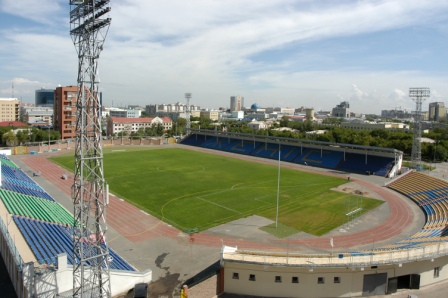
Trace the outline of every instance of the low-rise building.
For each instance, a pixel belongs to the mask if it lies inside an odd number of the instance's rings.
[[[341,126],[342,127],[355,130],[367,130],[384,129],[392,131],[409,131],[410,127],[409,124],[402,123],[384,122],[377,123],[371,122],[364,122],[360,123],[358,122],[343,122],[342,121]]]
[[[186,112],[187,110],[187,105],[179,102],[178,102],[174,104],[158,104],[146,105],[145,110],[146,114],[151,115],[157,115],[155,114],[161,112],[174,113],[179,113]],[[190,111],[200,111],[200,107],[195,105],[190,105]]]
[[[202,110],[204,111],[200,111],[200,117],[212,120],[213,121],[218,121],[219,119],[219,112],[215,110]]]
[[[141,115],[142,111],[137,109],[128,109],[112,108],[108,108],[110,109],[106,109],[106,115],[107,113],[110,117],[125,118],[139,118]]]
[[[107,125],[107,134],[112,135],[117,133],[124,132],[129,133],[136,132],[140,129],[144,129],[160,124],[163,126],[164,132],[172,128],[172,120],[168,117],[158,118],[160,117],[148,118],[127,118],[109,117]]]
[[[21,107],[22,111],[21,112],[23,119],[24,122],[32,126],[52,126],[53,124],[53,108],[47,107]]]
[[[269,127],[268,123],[267,123],[263,121],[259,121],[253,120],[247,124],[248,127],[253,129],[257,131],[263,129],[267,129]]]

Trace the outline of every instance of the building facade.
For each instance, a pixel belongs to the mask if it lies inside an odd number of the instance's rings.
[[[60,132],[61,139],[72,139],[76,136],[75,132],[76,126],[76,113],[77,91],[78,90],[77,86],[68,86],[66,87],[57,87],[54,93],[54,116],[53,127]]]
[[[54,104],[54,89],[44,89],[42,88],[38,90],[35,90],[35,106],[48,107],[49,107],[53,108]]]
[[[214,110],[208,110],[210,111],[203,110],[205,111],[200,111],[200,117],[203,118],[209,119],[213,121],[218,121],[219,119],[219,112]]]
[[[410,111],[398,109],[393,109],[395,110],[381,110],[381,116],[384,117],[396,118],[403,119],[410,118],[413,116]]]
[[[349,102],[345,101],[339,104],[334,108],[332,110],[332,116],[334,117],[349,118],[350,116],[350,107]]]
[[[0,118],[0,122],[5,121],[19,121],[20,119],[20,102],[21,101],[16,98],[0,98],[0,107],[1,111]]]
[[[159,124],[163,126],[164,131],[170,130],[172,127],[172,120],[168,117],[158,118],[160,117],[148,118],[127,118],[109,117],[107,124],[107,134],[111,135],[123,132],[130,133],[136,132],[141,129],[145,129]]]
[[[387,253],[347,257],[344,253],[333,256],[305,256],[301,254],[296,255],[280,252],[264,253],[260,251],[255,252],[239,251],[235,248],[226,246],[222,248],[221,259],[224,289],[226,294],[245,295],[252,297],[320,297],[355,297],[390,294],[397,292],[397,280],[403,282],[398,289],[417,289],[421,287],[447,281],[446,266],[448,259],[446,255],[439,257],[433,257],[448,247],[444,243],[430,247],[425,245],[425,249],[415,249],[404,252],[391,250]]]
[[[443,102],[431,102],[433,103],[429,103],[429,121],[437,121],[446,120],[447,116],[447,110]]]
[[[110,117],[125,118],[138,118],[140,117],[142,112],[141,110],[129,109],[110,108],[108,111],[108,113]]]
[[[243,110],[244,104],[244,97],[240,96],[231,96],[230,99],[230,111],[239,111]]]
[[[179,102],[178,102],[174,104],[160,104],[146,105],[145,110],[146,114],[151,115],[155,115],[158,113],[185,113],[187,110],[187,105]],[[200,111],[200,107],[195,105],[190,105],[190,111]]]
[[[373,123],[365,122],[359,123],[361,122],[342,122],[340,125],[341,127],[350,129],[355,130],[369,130],[384,129],[390,131],[405,131],[405,132],[410,130],[410,128],[409,124],[402,123],[388,122]]]
[[[53,107],[22,107],[21,110],[22,117],[24,122],[32,126],[52,126],[53,124]]]

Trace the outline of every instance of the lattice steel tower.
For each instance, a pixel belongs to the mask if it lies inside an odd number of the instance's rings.
[[[186,114],[186,134],[188,135],[190,133],[191,125],[190,119],[191,115],[191,111],[190,104],[191,93],[185,93],[186,103],[187,101]]]
[[[422,102],[430,96],[430,88],[424,87],[419,88],[410,88],[409,93],[409,97],[416,102],[416,107],[414,116],[413,133],[413,140],[411,160],[411,167],[419,171],[423,170],[421,163],[421,132],[422,110]]]
[[[103,171],[103,158],[101,138],[101,103],[98,90],[99,79],[98,74],[98,61],[111,21],[109,17],[110,5],[110,0],[69,0],[70,8],[70,33],[78,55],[78,70],[76,112],[75,176],[72,191],[72,197],[74,205],[74,215],[75,221],[73,231],[74,250],[73,281],[73,297],[111,297],[110,273],[109,268],[110,262],[108,249],[105,242],[106,232],[106,208],[108,201],[108,194]]]

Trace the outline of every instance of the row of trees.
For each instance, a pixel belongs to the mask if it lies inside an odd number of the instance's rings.
[[[341,119],[337,118],[328,118],[320,125],[312,121],[308,120],[301,122],[290,121],[286,116],[269,128],[256,131],[247,126],[248,122],[241,121],[237,122],[225,122],[218,126],[208,119],[194,119],[199,122],[191,126],[207,129],[214,129],[221,130],[225,126],[229,132],[249,133],[260,135],[283,137],[287,138],[306,139],[333,143],[348,144],[376,147],[389,148],[394,148],[404,152],[405,157],[410,157],[412,151],[413,137],[412,131],[408,132],[400,131],[393,132],[385,129],[378,129],[370,131],[364,130],[354,130],[340,127]],[[435,140],[435,143],[422,142],[421,146],[421,155],[423,160],[430,161],[444,161],[448,159],[448,128],[437,128],[422,136]],[[306,132],[314,131],[319,129],[328,131],[323,134],[311,134],[308,138]],[[283,131],[274,129],[281,127],[287,127],[293,129],[294,131],[287,130]]]
[[[58,140],[61,138],[59,131],[51,130],[43,130],[36,128],[26,129],[20,130],[15,134],[13,131],[14,127],[0,127],[0,133],[2,136],[2,145],[12,144],[19,145],[27,143],[40,142],[45,142],[50,139],[51,141]]]
[[[364,130],[354,130],[343,128],[339,126],[341,119],[335,118],[328,118],[320,125],[308,120],[301,122],[291,121],[286,116],[276,122],[269,128],[256,131],[250,128],[247,121],[232,121],[220,123],[219,125],[212,120],[200,117],[191,117],[191,127],[205,129],[222,131],[224,127],[228,132],[234,132],[299,139],[309,139],[326,142],[388,148],[394,148],[404,152],[405,156],[410,156],[412,150],[413,136],[412,132],[404,132],[402,131],[394,132],[383,129],[378,129],[370,131]],[[60,139],[60,132],[53,130],[42,130],[35,128],[28,130],[19,130],[15,135],[10,127],[0,127],[3,144],[21,144],[29,142],[44,142],[49,140],[56,140]],[[429,161],[443,161],[448,159],[448,128],[437,128],[422,136],[435,140],[435,143],[421,143],[421,149],[422,159]],[[172,128],[166,132],[160,124],[133,132],[127,131],[120,132],[116,136],[121,137],[126,136],[135,137],[174,136],[179,135],[185,132],[186,119],[180,118],[173,122]],[[323,134],[310,134],[308,138],[306,132],[314,131],[319,129],[325,129],[327,132]],[[274,130],[281,127],[287,127],[293,130]]]

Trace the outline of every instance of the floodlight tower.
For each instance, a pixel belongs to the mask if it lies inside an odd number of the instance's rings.
[[[416,107],[414,116],[413,133],[413,140],[411,160],[411,167],[417,169],[415,170],[420,171],[423,169],[421,163],[421,138],[422,104],[423,101],[430,96],[430,88],[426,87],[421,87],[417,88],[410,88],[409,93],[409,97],[416,102]]]
[[[106,208],[108,201],[107,186],[104,179],[103,166],[103,158],[101,138],[101,103],[98,91],[99,78],[98,73],[98,61],[111,21],[108,15],[110,11],[110,0],[69,0],[70,8],[70,33],[78,55],[78,70],[76,112],[75,174],[72,189],[72,196],[74,207],[74,215],[73,240],[74,244],[73,285],[73,297],[111,297],[109,252],[105,242],[106,232]]]
[[[191,125],[190,120],[191,115],[190,104],[191,93],[185,93],[186,103],[187,101],[186,114],[186,134],[188,135],[190,132]]]

